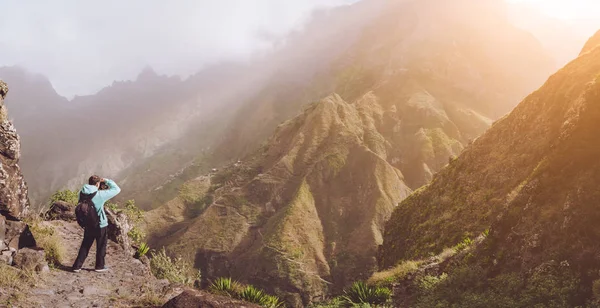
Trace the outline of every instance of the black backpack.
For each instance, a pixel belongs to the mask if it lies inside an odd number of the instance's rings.
[[[90,194],[86,194],[80,193],[79,202],[75,209],[76,218],[79,225],[83,228],[95,228],[99,227],[99,223],[100,219],[96,209],[92,201],[97,192]]]

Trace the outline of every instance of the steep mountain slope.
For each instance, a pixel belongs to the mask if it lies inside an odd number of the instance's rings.
[[[224,171],[213,178],[210,195],[214,201],[200,216],[170,231],[168,235],[149,241],[154,245],[167,244],[172,250],[189,258],[194,258],[207,277],[213,277],[231,272],[242,279],[269,286],[280,293],[306,295],[301,299],[287,298],[299,304],[323,295],[328,283],[338,288],[375,267],[375,254],[383,226],[393,207],[411,192],[404,183],[402,174],[385,160],[389,144],[376,128],[382,122],[384,112],[373,94],[369,94],[351,105],[335,95],[309,107],[302,115],[282,125],[263,152],[259,152],[248,162]],[[151,211],[147,217],[148,224],[154,226],[155,217]],[[155,210],[156,214],[162,215],[164,208]]]
[[[219,154],[234,158],[242,156],[268,136],[274,127],[290,117],[305,103],[317,100],[333,92],[339,93],[343,98],[351,101],[373,89],[385,86],[392,88],[412,81],[443,103],[449,100],[460,101],[460,113],[468,115],[475,113],[491,119],[496,119],[512,109],[524,96],[539,86],[555,68],[552,60],[544,51],[540,43],[530,34],[511,25],[503,1],[474,1],[470,0],[452,1],[429,0],[425,1],[364,1],[314,21],[318,30],[326,29],[325,41],[312,41],[310,45],[325,46],[348,46],[330,63],[322,63],[322,69],[315,72],[308,82],[283,84],[274,78],[272,84],[250,100],[239,113],[225,139],[219,147]],[[342,29],[329,26],[339,24],[339,20],[354,20],[347,15],[357,14],[368,9],[371,14],[350,25],[342,23]],[[301,71],[303,65],[311,62],[312,53],[307,53],[303,61],[292,67],[291,72]],[[480,128],[469,133],[476,136],[484,130]],[[357,35],[347,36],[347,32]]]
[[[302,114],[280,125],[271,139],[241,162],[234,164],[210,178],[198,178],[183,186],[179,196],[147,215],[150,244],[154,247],[166,246],[170,252],[195,260],[207,278],[231,275],[287,296],[289,302],[299,306],[335,293],[354,280],[367,278],[376,268],[376,247],[381,244],[381,228],[392,209],[413,190],[430,181],[434,173],[447,164],[449,158],[460,153],[463,147],[489,127],[491,120],[507,112],[522,96],[539,85],[552,65],[532,36],[510,25],[500,1],[445,1],[360,2],[360,6],[347,8],[338,14],[353,13],[372,2],[383,6],[372,10],[378,13],[366,21],[349,47],[324,69],[313,73],[313,83],[277,82],[260,92],[242,107],[216,152],[222,158],[235,158],[248,152],[273,126],[306,102],[325,93],[336,93],[305,107]]]
[[[586,43],[580,54],[580,55],[584,55],[582,54],[593,51],[599,44],[600,46],[600,31],[599,31]]]
[[[597,307],[600,264],[597,221],[600,213],[596,207],[600,198],[597,185],[600,178],[598,133],[600,122],[600,58],[599,33],[589,41],[581,55],[549,79],[544,86],[524,100],[511,114],[497,123],[445,169],[438,174],[430,185],[412,195],[398,206],[386,226],[380,262],[385,267],[395,265],[398,261],[424,257],[455,245],[467,237],[473,238],[491,227],[487,239],[465,259],[449,269],[447,281],[433,287],[431,294],[416,306],[428,307],[434,302],[453,307],[567,307],[585,306]]]

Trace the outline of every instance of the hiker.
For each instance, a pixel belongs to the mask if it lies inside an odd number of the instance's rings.
[[[96,212],[89,215],[85,214],[87,216],[93,215],[92,219],[86,218],[88,222],[81,222],[78,213],[78,221],[84,228],[84,237],[76,260],[72,268],[72,272],[80,272],[84,262],[94,241],[96,241],[96,255],[95,272],[103,272],[109,270],[105,265],[105,258],[107,243],[107,229],[108,223],[104,207],[105,202],[119,194],[121,190],[113,180],[100,178],[98,175],[94,175],[89,178],[88,184],[84,185],[80,192],[79,199],[79,208],[83,203],[91,201],[88,205],[92,205]],[[104,190],[99,188],[105,183],[108,188]]]

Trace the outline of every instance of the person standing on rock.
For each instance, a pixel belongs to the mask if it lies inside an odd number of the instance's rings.
[[[105,265],[105,259],[107,243],[107,229],[108,223],[104,207],[105,202],[119,194],[121,190],[115,182],[109,179],[104,179],[94,175],[89,178],[88,184],[84,185],[80,192],[79,202],[86,198],[90,198],[98,214],[100,224],[96,227],[85,227],[83,240],[76,260],[72,268],[73,272],[80,272],[84,262],[87,257],[92,244],[96,241],[96,255],[95,272],[103,272],[109,270]],[[99,189],[102,183],[106,184],[108,188],[104,190]]]

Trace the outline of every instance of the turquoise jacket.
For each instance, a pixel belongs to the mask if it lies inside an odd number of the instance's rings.
[[[112,180],[106,179],[105,182],[110,189],[104,190],[98,190],[97,186],[85,184],[81,190],[81,193],[86,194],[91,194],[97,192],[92,201],[98,213],[100,220],[100,228],[108,227],[108,223],[104,207],[105,202],[109,200],[119,194],[121,190],[119,186]]]

